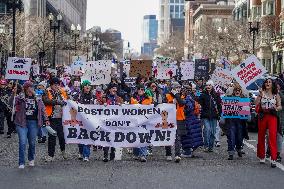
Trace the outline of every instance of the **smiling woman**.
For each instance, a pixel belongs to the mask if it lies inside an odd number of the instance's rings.
[[[87,28],[91,28],[94,26],[99,26],[103,29],[113,28],[119,30],[122,34],[124,39],[130,40],[131,45],[136,51],[140,51],[141,46],[142,32],[141,28],[144,15],[153,14],[158,16],[158,6],[159,0],[125,0],[121,1],[113,0],[107,0],[103,1],[99,0],[88,0],[87,19]]]

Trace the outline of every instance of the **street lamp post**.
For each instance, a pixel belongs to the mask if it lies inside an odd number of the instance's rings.
[[[251,35],[252,33],[253,39],[253,53],[255,56],[255,46],[256,34],[260,33],[259,32],[260,26],[260,20],[259,22],[257,19],[256,24],[255,26],[255,22],[250,21],[248,22],[249,24],[249,29]]]
[[[76,28],[74,24],[72,24],[71,26],[71,30],[73,37],[74,35],[75,49],[75,56],[77,56],[77,38],[81,37],[80,36],[81,26],[78,24]]]
[[[54,16],[51,12],[49,15],[50,27],[50,31],[53,31],[53,55],[52,66],[55,70],[56,66],[56,61],[55,63],[56,59],[56,31],[60,32],[60,26],[62,19],[62,17],[60,13],[57,16],[55,21]]]

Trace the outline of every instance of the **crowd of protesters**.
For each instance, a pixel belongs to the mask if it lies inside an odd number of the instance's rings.
[[[0,82],[0,134],[4,135],[4,119],[8,126],[6,137],[11,138],[13,133],[17,133],[19,140],[19,168],[25,168],[25,151],[28,143],[28,166],[35,166],[35,143],[48,143],[47,156],[45,160],[49,162],[54,161],[56,143],[58,139],[62,157],[67,159],[62,121],[63,108],[69,99],[85,104],[111,105],[130,104],[157,105],[163,103],[171,103],[176,105],[177,130],[176,135],[175,146],[165,146],[165,157],[167,161],[179,162],[184,158],[192,158],[196,149],[202,147],[205,152],[212,153],[215,147],[220,147],[220,136],[222,131],[227,137],[228,153],[228,160],[233,160],[235,153],[241,158],[245,153],[243,149],[243,140],[248,138],[246,120],[236,118],[232,119],[221,119],[222,107],[221,95],[214,91],[214,83],[200,78],[192,81],[158,80],[141,76],[137,77],[135,85],[131,86],[125,83],[125,73],[122,78],[113,77],[109,84],[94,86],[87,80],[82,81],[79,77],[75,77],[65,73],[60,74],[44,73],[23,83],[14,80],[6,81],[3,76]],[[280,90],[281,86],[271,79],[266,79],[255,102],[259,123],[257,154],[261,163],[265,163],[265,139],[267,135],[267,149],[266,156],[271,156],[271,167],[276,167],[276,161],[281,162],[280,154],[282,149],[283,119],[282,105],[284,104],[284,97]],[[116,148],[110,147],[101,147],[78,144],[78,160],[88,161],[92,150],[103,149],[103,162],[114,160]],[[152,146],[136,148],[129,150],[137,161],[146,162],[148,156],[152,154]],[[247,97],[246,93],[238,83],[233,83],[224,95],[235,97]],[[48,125],[58,134],[54,136],[46,131]],[[171,154],[174,148],[174,155]]]

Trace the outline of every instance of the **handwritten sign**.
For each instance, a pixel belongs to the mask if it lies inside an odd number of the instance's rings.
[[[157,70],[156,78],[159,79],[170,79],[174,76],[176,75],[176,70],[178,69],[177,64],[175,61],[169,60],[164,61],[158,60],[156,60]]]
[[[234,69],[231,72],[232,75],[240,85],[244,88],[248,87],[248,86],[254,82],[262,76],[267,72],[265,68],[260,62],[256,56],[252,55],[242,63]]]
[[[194,78],[195,65],[194,62],[183,62],[180,64],[182,77],[181,79],[184,80],[193,80]]]
[[[214,83],[214,87],[215,91],[222,93],[222,94],[226,92],[226,89],[228,89],[231,82],[232,82],[233,78],[231,75],[230,71],[226,69],[220,68],[222,67],[217,67],[211,76],[211,79]]]
[[[29,58],[23,58],[13,57],[9,57],[8,59],[6,73],[5,78],[8,79],[25,80],[29,80],[31,69],[31,59]]]
[[[209,69],[209,59],[195,59],[195,77],[200,78],[204,78],[208,77]]]
[[[244,119],[248,119],[248,115],[249,117],[251,113],[250,110],[250,100],[249,98],[231,97],[223,97],[222,100],[222,117],[225,118],[233,118]]]

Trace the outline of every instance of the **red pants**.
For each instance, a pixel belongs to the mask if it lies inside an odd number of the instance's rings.
[[[260,159],[264,159],[265,157],[265,140],[266,130],[268,129],[269,136],[269,140],[268,142],[271,152],[271,158],[272,160],[276,160],[277,158],[277,117],[269,114],[265,114],[263,118],[258,120],[258,138],[257,151],[257,155]]]

